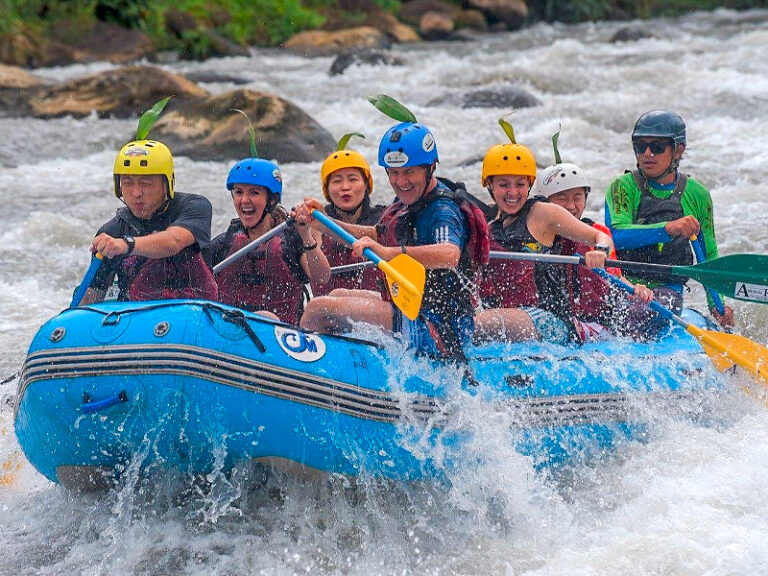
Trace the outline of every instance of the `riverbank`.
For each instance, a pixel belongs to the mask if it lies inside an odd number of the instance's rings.
[[[515,30],[541,21],[581,22],[585,21],[641,19],[684,14],[692,10],[708,10],[717,8],[742,9],[768,7],[767,0],[506,0],[257,0],[65,0],[4,0],[0,5],[0,63],[34,68],[102,60],[120,63],[144,58],[155,60],[171,57],[194,59],[248,54],[248,47],[282,46],[316,54],[364,48],[385,48],[392,43],[460,39],[464,29],[499,31]]]

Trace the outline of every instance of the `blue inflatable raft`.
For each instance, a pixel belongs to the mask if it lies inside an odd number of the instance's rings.
[[[463,431],[440,432],[450,415],[448,396],[487,401],[489,410],[503,410],[513,415],[520,429],[511,442],[539,466],[610,449],[618,442],[635,439],[644,431],[643,410],[635,410],[637,398],[665,398],[675,402],[723,383],[696,341],[682,329],[672,329],[661,341],[647,344],[621,341],[572,348],[540,343],[477,346],[468,352],[472,383],[458,368],[411,357],[410,352],[395,342],[385,345],[352,338],[314,334],[231,307],[206,301],[160,301],[143,303],[110,303],[67,309],[43,325],[31,343],[21,376],[15,407],[15,427],[19,443],[29,461],[50,481],[82,486],[84,478],[117,476],[131,463],[143,470],[165,469],[186,474],[205,474],[216,468],[225,472],[244,461],[260,459],[345,475],[369,474],[400,479],[414,479],[442,473],[445,468],[466,465],[461,449],[468,437]],[[404,439],[417,433],[425,440],[415,452]],[[686,310],[686,321],[705,326],[702,316]],[[436,459],[429,450],[440,450]]]

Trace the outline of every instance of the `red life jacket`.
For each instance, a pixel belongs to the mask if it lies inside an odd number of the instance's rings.
[[[370,290],[378,292],[387,291],[384,282],[384,277],[381,271],[375,266],[369,266],[353,271],[332,275],[327,283],[312,290],[316,296],[326,295],[336,288],[366,290]],[[358,258],[354,256],[347,244],[338,241],[329,235],[325,233],[321,247],[331,267],[353,264],[368,261],[364,258]]]
[[[482,301],[488,308],[517,308],[523,306],[536,306],[538,302],[538,293],[534,273],[535,263],[530,261],[518,261],[493,259],[486,268],[479,285],[479,293]],[[506,251],[505,247],[493,239],[490,246],[493,251]]]
[[[486,308],[516,308],[522,306],[537,306],[539,302],[538,290],[536,282],[536,264],[531,261],[518,261],[495,259],[485,268],[480,284],[480,297]],[[519,252],[525,250],[527,246],[539,245],[538,241],[529,232],[527,226],[527,217],[533,205],[542,199],[536,197],[528,199],[511,228],[504,230],[499,220],[491,224],[492,233],[491,248],[495,251],[508,251]]]
[[[136,256],[130,256],[124,259],[121,265],[128,269],[127,277],[131,278],[125,292],[129,301],[141,301],[167,299],[196,299],[217,300],[218,292],[215,280],[212,273],[206,264],[200,252],[195,252],[190,246],[173,257],[153,259]]]
[[[435,200],[442,197],[450,199],[459,206],[467,222],[469,235],[467,243],[462,252],[457,270],[427,270],[427,282],[440,284],[442,276],[455,273],[462,274],[471,286],[466,286],[467,282],[462,282],[462,288],[468,292],[467,304],[469,309],[474,307],[476,298],[473,290],[468,290],[472,286],[476,286],[482,269],[489,263],[490,235],[484,212],[479,205],[479,201],[469,194],[461,182],[455,183],[443,178],[439,178],[440,184],[413,205],[407,206],[398,199],[384,210],[377,226],[378,242],[385,246],[395,246],[408,245],[404,241],[403,226],[407,226],[411,215]],[[438,291],[425,289],[425,302],[428,306],[430,295]],[[391,300],[385,284],[382,295],[385,300]],[[461,314],[466,311],[454,311]]]
[[[573,315],[580,320],[591,322],[603,322],[605,315],[611,313],[611,300],[614,295],[609,283],[597,275],[584,265],[567,265],[569,281],[569,293],[571,297],[571,307]],[[594,248],[587,245],[573,242],[569,240],[562,240],[562,253],[566,255],[583,255]]]
[[[376,266],[368,266],[352,271],[339,274],[333,274],[327,283],[318,287],[313,287],[313,293],[317,296],[326,295],[336,288],[346,289],[369,290],[377,292],[388,292],[383,274]],[[321,248],[331,267],[354,264],[367,261],[367,259],[355,257],[347,244],[340,241],[332,234],[324,234]],[[356,224],[363,225],[373,225],[377,223],[384,207],[380,206],[370,206],[370,197],[366,196],[360,218]],[[333,218],[339,218],[339,213],[334,205],[330,204],[326,206],[326,213]]]
[[[278,235],[250,252],[221,271],[216,276],[219,288],[219,301],[231,305],[251,311],[267,310],[276,314],[282,321],[296,325],[302,314],[305,289],[303,284],[291,270],[285,261],[283,251],[283,237]],[[232,254],[250,242],[249,235],[241,232],[233,235],[231,247],[227,256]]]

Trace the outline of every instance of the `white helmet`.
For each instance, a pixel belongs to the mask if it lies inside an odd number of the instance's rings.
[[[569,163],[560,163],[549,167],[540,172],[533,190],[530,194],[541,196],[548,198],[557,193],[575,188],[585,187],[587,194],[591,188],[587,179],[582,169],[575,164]]]

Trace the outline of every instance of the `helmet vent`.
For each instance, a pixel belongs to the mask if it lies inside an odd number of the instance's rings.
[[[503,155],[503,160],[506,161],[510,158],[509,157],[505,155],[504,157]]]
[[[125,167],[129,167],[131,163],[131,161],[127,159],[126,158],[123,162],[123,164]]]
[[[141,160],[140,162],[140,166],[143,167],[147,167],[148,165],[148,164],[147,160]]]
[[[521,157],[518,155],[517,157],[516,155],[516,160],[519,161],[521,161]]]

